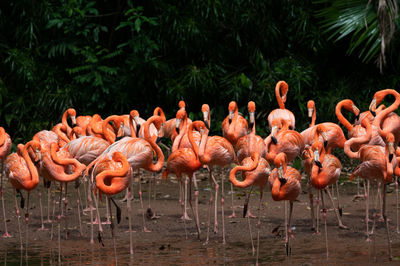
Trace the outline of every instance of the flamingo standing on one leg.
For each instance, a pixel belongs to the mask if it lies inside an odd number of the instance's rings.
[[[287,121],[288,125],[289,125],[289,129],[294,130],[295,128],[295,118],[293,113],[287,109],[285,109],[285,103],[287,98],[288,88],[288,84],[284,81],[279,81],[276,85],[275,89],[275,93],[279,108],[279,109],[272,110],[268,116],[268,121],[270,129],[274,126],[272,124],[275,119],[280,118]]]
[[[268,177],[271,170],[270,166],[266,160],[260,156],[259,152],[254,152],[251,157],[248,157],[242,160],[242,165],[235,167],[231,170],[229,180],[235,187],[239,187],[244,188],[255,185],[259,186],[260,196],[258,209],[257,236],[257,255],[256,264],[258,264],[259,250],[259,236],[261,223],[260,218],[261,203],[264,189],[268,181]],[[236,177],[236,171],[242,171],[243,181],[238,181]]]
[[[285,233],[286,235],[285,240],[286,252],[288,256],[291,252],[288,233],[291,233],[291,220],[293,208],[293,203],[297,198],[301,191],[301,176],[299,172],[294,168],[287,166],[288,161],[286,153],[281,152],[276,156],[274,160],[274,164],[276,168],[272,171],[268,179],[269,185],[271,189],[271,193],[273,200],[278,201],[285,200]],[[289,222],[287,222],[287,201],[291,202],[290,203],[290,209]]]
[[[3,180],[4,164],[5,160],[11,149],[12,144],[10,136],[6,133],[3,127],[0,127],[0,152],[1,170],[0,168],[1,179],[0,190],[2,205],[4,224],[4,228],[5,231],[2,237],[7,238],[12,236],[8,233],[7,225],[7,222],[5,209],[4,198],[4,189]]]

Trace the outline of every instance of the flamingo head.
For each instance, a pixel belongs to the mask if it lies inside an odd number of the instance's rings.
[[[234,115],[234,113],[237,109],[237,103],[235,101],[231,101],[229,104],[228,108],[229,114],[229,124],[231,123]]]
[[[248,104],[249,120],[249,128],[252,129],[254,125],[255,121],[255,102],[251,101]]]
[[[321,124],[320,124],[318,125],[317,126],[317,134],[320,134],[322,137],[324,141],[324,148],[326,148],[328,144],[328,140],[326,132],[328,131],[327,127],[325,125]]]
[[[209,129],[210,125],[210,109],[208,104],[203,104],[201,108],[201,110],[203,114],[203,119],[205,124],[208,129]]]
[[[322,144],[319,140],[315,140],[312,145],[312,149],[314,153],[314,161],[316,165],[320,168],[322,168],[322,165],[320,161],[320,154],[322,150]]]
[[[76,110],[72,108],[68,108],[70,109],[66,109],[68,110],[66,111],[68,115],[71,119],[72,123],[72,127],[75,127],[76,125]]]
[[[386,142],[389,154],[389,162],[391,162],[394,156],[395,150],[394,145],[395,139],[393,134],[392,133],[388,133],[386,137]]]
[[[308,115],[309,118],[311,118],[315,109],[315,102],[313,100],[309,100],[307,103]]]
[[[179,109],[176,115],[176,130],[179,135],[180,129],[180,128],[182,121],[186,120],[187,118],[187,114],[185,110],[184,109],[180,109],[180,111]]]
[[[281,152],[275,157],[274,162],[276,168],[278,168],[278,174],[280,183],[281,181],[281,186],[285,184],[287,181],[285,177],[284,176],[285,170],[286,172],[287,161],[287,157],[285,153]]]
[[[179,101],[178,105],[180,109],[185,109],[186,106],[185,101],[181,100],[182,101]]]
[[[305,160],[313,158],[313,153],[312,148],[311,146],[307,144],[304,149],[301,155],[302,159]]]

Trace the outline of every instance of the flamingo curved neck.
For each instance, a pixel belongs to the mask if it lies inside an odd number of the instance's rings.
[[[398,109],[398,108],[400,104],[400,94],[392,90],[387,90],[385,94],[385,96],[389,95],[393,95],[395,97],[395,101],[393,104],[379,112],[376,116],[372,123],[378,128],[379,134],[381,134],[382,137],[385,138],[389,132],[383,131],[381,128],[381,121],[386,118],[386,116]]]
[[[118,169],[114,170],[106,170],[100,173],[96,177],[96,186],[104,193],[108,195],[113,195],[118,193],[122,191],[129,186],[130,180],[130,175],[127,175],[130,166],[125,156],[121,152],[116,152],[113,156],[113,160],[118,163],[118,162],[122,163],[122,167]],[[111,180],[110,185],[106,185],[104,181],[106,179]]]
[[[309,126],[310,127],[315,126],[316,118],[316,109],[314,105],[313,110],[311,122]]]
[[[162,151],[159,146],[155,143],[155,140],[151,137],[149,128],[150,128],[151,123],[152,124],[157,120],[162,120],[162,118],[158,116],[152,116],[152,117],[148,119],[147,123],[145,123],[144,128],[144,136],[145,140],[149,142],[151,146],[156,153],[157,157],[157,161],[154,165],[152,162],[148,168],[148,170],[155,172],[159,172],[162,168],[164,163],[164,155]]]
[[[49,164],[55,165],[62,166],[62,171],[58,171],[52,167],[50,167],[49,171],[52,175],[55,180],[62,182],[69,182],[73,181],[80,176],[82,172],[86,167],[78,162],[76,159],[70,158],[60,158],[57,153],[59,149],[58,145],[56,143],[52,143],[50,149],[50,154],[51,160],[49,160]],[[64,167],[69,165],[73,165],[74,172],[71,174],[66,174],[64,171]]]
[[[207,144],[209,131],[208,130],[204,130],[206,131],[201,134],[201,138],[199,150],[199,157],[200,161],[204,164],[208,164],[210,161],[209,155],[208,157],[205,153],[205,152]]]
[[[68,136],[69,134],[72,129],[68,124],[67,119],[69,115],[68,112],[70,111],[66,110],[63,115],[62,118],[62,124],[66,126]]]
[[[27,164],[31,176],[31,180],[27,180],[24,184],[24,188],[29,191],[36,187],[36,186],[39,182],[39,177],[37,169],[34,165],[28,152],[28,148],[32,146],[31,142],[28,142],[24,147],[22,151],[22,155]]]
[[[281,86],[287,86],[287,84],[285,82],[281,81],[279,81],[275,88],[275,95],[280,109],[285,109],[285,105],[283,100],[281,96]]]
[[[368,143],[370,140],[372,136],[372,128],[370,124],[367,119],[362,120],[367,122],[365,122],[366,130],[366,134],[362,136],[356,138],[352,138],[346,141],[344,145],[344,151],[347,156],[352,159],[360,159],[360,155],[359,151],[355,152],[354,153],[351,149],[351,147],[353,144],[357,144],[360,146],[363,144]]]
[[[0,127],[0,146],[2,146],[4,144],[5,140],[5,131],[3,127]]]
[[[274,181],[271,191],[272,198],[276,201],[285,200],[285,196],[284,191],[281,190],[281,183],[278,177]]]
[[[116,135],[113,136],[109,130],[107,128],[108,124],[110,121],[118,118],[119,117],[114,115],[107,117],[104,121],[103,119],[102,128],[103,134],[107,141],[111,144],[115,142]]]
[[[233,168],[230,172],[229,179],[232,184],[236,187],[244,188],[248,187],[253,184],[254,184],[254,180],[250,178],[246,178],[242,181],[237,180],[236,176],[236,172],[239,171],[252,171],[257,168],[259,161],[259,155],[255,155],[251,164],[244,166],[237,166]]]
[[[193,134],[193,129],[194,123],[191,123],[188,128],[188,133],[187,131],[189,141],[196,156],[197,161],[199,158],[199,148],[194,139]]]
[[[342,107],[350,111],[352,110],[346,106],[345,103],[341,102],[336,106],[335,111],[335,113],[339,121],[348,131],[349,132],[353,130],[353,126],[343,115],[341,111]]]

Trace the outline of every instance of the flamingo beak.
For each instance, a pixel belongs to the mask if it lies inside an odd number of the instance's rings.
[[[311,118],[313,113],[313,108],[308,108],[308,117]]]
[[[316,165],[320,168],[322,168],[322,165],[320,161],[319,160],[319,152],[317,149],[314,153],[314,161]]]
[[[273,126],[271,132],[271,138],[274,144],[276,145],[278,142],[275,136],[278,128],[276,127],[278,126]]]
[[[231,124],[233,117],[234,114],[233,111],[229,111],[229,124]]]
[[[373,116],[376,116],[376,111],[375,113],[376,107],[376,98],[374,98],[371,103],[369,107],[369,110]]]
[[[139,133],[140,131],[141,125],[137,123],[136,126],[136,136],[139,137]]]
[[[72,128],[76,126],[76,117],[75,116],[71,116],[72,126]]]
[[[208,111],[204,111],[203,114],[203,120],[206,126],[208,126],[209,123],[208,118]]]
[[[328,144],[328,139],[326,133],[327,132],[322,132],[321,135],[324,140],[324,148],[326,148]]]
[[[177,119],[176,122],[176,130],[179,135],[180,130],[179,126],[180,128],[181,119]]]
[[[288,181],[284,178],[283,173],[283,169],[281,165],[278,169],[279,181],[281,182],[281,186],[285,185],[287,182]]]
[[[394,144],[391,142],[388,143],[389,155],[389,162],[392,162],[394,155]]]
[[[255,121],[255,117],[254,112],[250,112],[249,115],[249,128],[250,130],[253,129]]]
[[[157,145],[162,139],[162,137],[157,136],[156,143]]]
[[[42,155],[40,151],[38,150],[36,150],[36,155],[38,159],[37,163],[38,161],[39,163],[42,159]]]

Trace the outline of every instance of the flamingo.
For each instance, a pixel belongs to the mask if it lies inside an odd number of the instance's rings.
[[[10,136],[6,133],[3,127],[0,127],[0,151],[1,169],[1,173],[0,171],[1,176],[1,180],[0,191],[2,203],[3,215],[5,232],[4,233],[2,237],[7,238],[12,236],[8,233],[7,224],[7,223],[4,200],[4,193],[3,178],[4,166],[5,160],[11,149],[12,143]]]
[[[293,113],[285,108],[285,103],[287,98],[288,88],[288,84],[284,81],[280,81],[276,84],[275,91],[275,95],[280,109],[276,109],[270,112],[269,116],[268,114],[268,119],[269,127],[272,128],[273,126],[272,124],[275,119],[280,118],[286,120],[291,130],[294,130],[295,126],[295,118]],[[282,96],[280,95],[283,94]]]
[[[236,102],[235,101],[231,101],[228,106],[229,114],[223,121],[221,125],[221,126],[223,133],[223,137],[224,137],[233,145],[235,145],[239,138],[247,134],[248,132],[248,125],[246,120],[242,116],[238,114],[238,107]]]
[[[310,206],[311,222],[312,226],[310,230],[315,231],[315,220],[314,207],[314,203],[313,205],[314,200],[311,187],[311,182],[310,180],[312,168],[314,161],[314,154],[310,145],[306,144],[304,149],[301,155],[302,159],[302,165],[307,177],[307,187],[309,196]]]
[[[291,167],[287,165],[288,161],[288,158],[286,154],[281,152],[274,158],[274,164],[276,168],[272,171],[268,179],[268,182],[270,187],[273,200],[278,201],[285,200],[285,240],[286,252],[288,256],[291,250],[289,241],[288,232],[291,233],[291,220],[293,208],[293,203],[297,198],[301,191],[301,175],[296,169]],[[287,222],[287,201],[291,202],[290,203],[290,207],[289,222]]]
[[[365,220],[366,222],[366,228],[367,241],[370,241],[370,235],[368,223],[369,218],[368,213],[369,213],[368,194],[370,181],[375,179],[379,182],[384,182],[383,203],[383,216],[386,228],[388,240],[389,258],[392,259],[391,248],[391,243],[388,226],[388,223],[385,211],[386,195],[386,183],[392,182],[393,173],[397,163],[396,156],[394,156],[394,136],[391,132],[387,134],[385,147],[377,145],[363,145],[357,152],[353,152],[351,148],[354,143],[361,145],[370,141],[372,137],[372,128],[368,119],[363,119],[361,123],[366,127],[367,131],[366,135],[348,140],[345,144],[344,149],[345,154],[350,158],[359,159],[361,163],[353,172],[351,176],[351,181],[356,175],[367,180],[366,216]]]
[[[216,231],[217,225],[217,210],[218,188],[219,186],[212,173],[213,166],[218,166],[223,167],[237,161],[233,146],[228,140],[222,137],[218,136],[209,136],[209,131],[204,122],[200,121],[196,121],[189,125],[189,134],[193,136],[193,128],[195,127],[200,128],[201,139],[200,144],[198,156],[200,161],[202,165],[207,165],[210,173],[210,184],[212,180],[215,185],[215,226],[214,231]],[[223,229],[223,243],[226,244],[225,235],[224,212],[224,176],[222,175],[221,185],[222,185],[221,203],[222,215],[223,223],[222,221]],[[210,192],[209,208],[208,217],[208,223],[207,238],[206,243],[208,243],[209,238],[209,234],[210,216],[212,200],[211,191]],[[198,197],[198,191],[195,191],[195,196]]]
[[[107,195],[108,204],[109,208],[109,212],[111,213],[111,204],[110,199],[115,204],[118,210],[120,209],[115,203],[111,196],[119,193],[124,190],[128,188],[131,181],[132,170],[128,161],[125,155],[121,152],[118,151],[113,153],[111,158],[105,156],[104,160],[98,162],[95,169],[93,174],[96,178],[96,187],[103,193]],[[110,226],[112,234],[114,250],[115,261],[117,265],[116,249],[113,220],[111,215],[111,221]],[[126,201],[128,202],[127,206],[129,218],[129,231],[132,232],[131,219],[131,214],[130,201]],[[133,245],[132,234],[130,234],[130,254],[133,254]],[[121,216],[117,210],[117,221],[119,224]]]
[[[286,154],[288,162],[293,161],[297,156],[301,154],[304,149],[305,145],[301,134],[296,131],[289,129],[288,121],[281,118],[276,118],[272,123],[272,131],[270,135],[264,141],[267,147],[268,151],[266,158],[269,162],[273,162],[278,153],[284,152]],[[276,132],[279,127],[282,127],[280,131]]]
[[[95,160],[90,163],[87,167],[84,175],[87,176],[89,169],[94,165],[94,171],[99,163],[107,158],[110,158],[114,152],[119,151],[125,155],[132,169],[132,171],[136,169],[142,168],[149,171],[156,172],[160,171],[164,162],[164,156],[161,150],[152,138],[151,139],[149,128],[150,124],[154,124],[158,131],[160,130],[162,122],[162,118],[158,116],[153,116],[148,119],[147,123],[144,123],[144,131],[145,139],[131,137],[127,137],[115,142],[111,145]],[[156,151],[157,161],[154,165],[153,163],[153,151]],[[149,232],[145,226],[144,213],[143,213],[143,232]],[[131,118],[130,123],[131,133],[133,133],[133,123]],[[107,139],[112,139],[108,132],[106,134]],[[141,196],[141,191],[138,192]],[[116,119],[120,119],[117,116]],[[143,210],[143,203],[142,208]]]
[[[5,161],[5,172],[8,179],[13,187],[20,193],[20,189],[26,190],[28,195],[27,197],[28,199],[26,212],[25,217],[26,249],[28,246],[28,233],[29,211],[29,197],[30,191],[36,187],[39,182],[39,177],[37,169],[34,165],[28,153],[28,148],[32,148],[39,160],[41,157],[41,146],[39,142],[32,140],[25,145],[19,144],[17,153],[13,153],[8,156]],[[19,216],[19,210],[17,202],[16,193],[14,193],[16,210],[18,220],[18,224],[20,243],[22,250],[22,240]],[[21,193],[21,208],[23,208],[23,198]]]
[[[260,218],[261,203],[264,189],[268,181],[268,177],[271,171],[271,168],[267,161],[261,157],[260,159],[260,155],[256,150],[251,156],[246,158],[242,160],[242,164],[233,168],[230,172],[229,179],[232,184],[236,187],[245,188],[255,185],[259,186],[260,196],[258,210],[257,235],[257,255],[256,264],[258,264],[259,250],[259,236],[261,223]],[[236,175],[237,171],[242,171],[243,182],[236,179]]]
[[[255,126],[255,109],[256,107],[254,102],[251,100],[248,104],[249,120],[249,124],[251,129],[250,133],[246,135],[241,137],[237,142],[235,148],[237,152],[237,157],[240,164],[244,158],[250,157],[254,152],[258,152],[262,158],[266,158],[267,154],[267,148],[265,144],[263,139],[258,135],[256,135]],[[248,203],[251,193],[246,198],[245,208],[247,209]],[[248,209],[247,214],[249,216],[255,218]],[[233,193],[232,196],[233,197]]]
[[[316,116],[315,102],[313,100],[309,100],[307,103],[308,115],[309,118],[311,118],[311,123],[310,121],[309,127],[315,126]]]
[[[338,212],[334,205],[333,199],[329,190],[327,186],[334,184],[339,179],[342,167],[340,162],[335,156],[331,154],[326,152],[322,144],[318,139],[312,145],[312,149],[314,153],[314,160],[315,164],[312,166],[310,179],[313,187],[319,190],[319,194],[322,200],[322,206],[323,216],[325,227],[326,249],[326,254],[328,259],[328,242],[327,235],[326,214],[327,210],[326,210],[323,198],[322,190],[326,191],[332,203],[339,224],[339,228],[346,229],[348,228],[343,225]],[[317,223],[317,234],[319,230]]]
[[[190,148],[192,147],[190,142],[188,138],[188,133],[189,129],[187,128],[191,125],[188,122],[187,114],[185,110],[181,108],[177,113],[176,116],[176,131],[178,134],[175,138],[173,142],[173,145],[171,151],[173,152],[179,148]],[[196,144],[199,145],[200,139],[201,138],[199,132],[195,130],[193,133],[193,136]]]
[[[167,180],[169,173],[174,173],[177,177],[179,181],[180,187],[180,199],[182,198],[182,174],[186,174],[194,183],[195,191],[198,191],[197,187],[197,183],[195,173],[202,165],[199,159],[199,146],[195,143],[192,132],[193,126],[188,130],[188,139],[191,144],[192,148],[181,148],[173,151],[170,155],[167,161],[167,165],[163,172],[162,178]],[[188,181],[186,177],[185,182],[185,196],[184,205],[181,200],[180,200],[183,211],[183,215],[182,217],[184,221],[186,236],[187,238],[186,226],[185,222],[187,218],[186,207],[186,198],[187,185]],[[198,209],[196,208],[196,212],[195,217],[197,231],[198,235],[198,239],[200,239],[200,229],[198,221]],[[193,214],[194,212],[191,200],[191,182],[190,184],[190,194],[189,203],[191,207]],[[198,195],[199,194],[195,193],[195,198],[196,206],[198,208]]]

